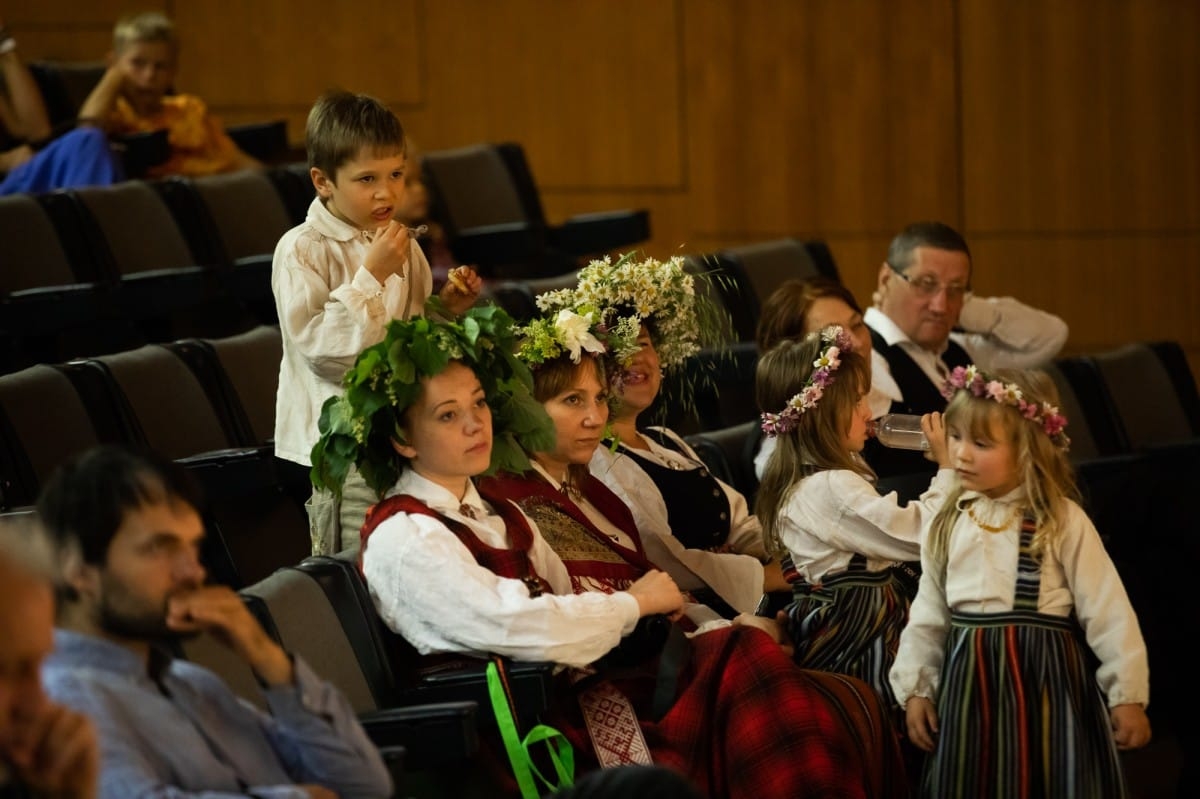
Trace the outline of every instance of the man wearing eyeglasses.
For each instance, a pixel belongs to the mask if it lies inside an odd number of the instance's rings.
[[[956,230],[938,221],[907,225],[891,242],[887,259],[880,268],[874,306],[864,314],[873,342],[872,387],[892,399],[891,412],[917,414],[944,410],[946,403],[940,391],[946,377],[954,367],[975,363],[984,369],[1034,367],[1048,362],[1060,351],[1068,335],[1067,325],[1058,317],[1023,304],[1012,298],[982,298],[971,295],[971,256],[965,240]],[[936,466],[917,452],[885,448],[872,439],[863,454],[881,478],[914,472],[931,474]]]

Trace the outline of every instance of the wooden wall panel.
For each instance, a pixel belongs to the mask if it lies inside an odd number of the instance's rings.
[[[856,0],[846,3],[812,1],[797,3],[728,1],[685,3],[688,89],[688,159],[696,229],[716,235],[778,235],[890,230],[915,217],[936,216],[954,221],[959,215],[957,163],[959,149],[955,92],[953,5],[949,0]]]
[[[974,229],[1012,231],[1197,230],[1200,220],[1200,4],[1183,0],[1052,0],[1012,0],[961,0],[964,155],[963,168],[968,226]]]
[[[982,293],[1020,292],[1022,298],[1061,315],[1072,327],[1068,347],[1077,352],[1111,348],[1131,340],[1173,338],[1185,344],[1193,353],[1200,354],[1200,315],[1197,304],[1200,294],[1200,234],[1139,237],[1117,235],[1089,238],[1027,236],[999,239],[977,237],[971,244],[977,267],[976,290]]]
[[[426,4],[426,36],[432,44],[428,69],[429,118],[424,134],[426,146],[444,148],[485,141],[518,140],[524,145],[540,184],[550,188],[587,192],[638,187],[680,187],[685,181],[679,143],[682,125],[676,3],[633,0],[507,0],[501,4],[475,0],[440,0]]]
[[[20,30],[27,26],[45,26],[57,29],[84,27],[97,27],[110,33],[114,22],[124,14],[152,10],[172,11],[172,4],[167,0],[86,0],[24,0],[16,3],[7,2],[3,10],[3,17],[6,24]]]
[[[103,61],[111,48],[113,25],[117,19],[128,13],[155,10],[169,11],[169,4],[160,0],[149,0],[139,4],[124,0],[97,0],[83,4],[77,0],[30,0],[24,3],[10,4],[2,10],[5,24],[18,35],[22,55],[25,60],[86,61]]]
[[[1200,361],[1200,4],[1190,0],[509,0],[403,0],[383,7],[362,2],[195,0],[33,0],[2,9],[26,57],[98,59],[107,51],[112,21],[122,12],[160,6],[176,17],[184,41],[179,88],[199,94],[229,123],[284,117],[297,144],[311,100],[333,84],[378,95],[397,110],[419,149],[442,149],[480,141],[516,140],[526,146],[549,219],[622,207],[650,208],[653,237],[644,249],[660,257],[789,235],[827,239],[847,285],[867,305],[890,236],[910,220],[936,217],[961,227],[975,251],[979,292],[1015,295],[1064,315],[1072,327],[1069,351],[1090,351],[1137,338],[1176,338]]]
[[[180,86],[206,99],[215,108],[308,109],[322,92],[335,87],[371,94],[400,109],[423,101],[422,86],[423,39],[417,23],[417,0],[399,0],[383,5],[356,0],[330,4],[291,0],[257,0],[253,5],[239,0],[190,0],[177,4],[175,15],[181,38]]]

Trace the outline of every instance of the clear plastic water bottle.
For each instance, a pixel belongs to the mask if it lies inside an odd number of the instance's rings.
[[[911,450],[925,451],[929,450],[929,444],[921,428],[921,415],[891,413],[885,415],[874,421],[873,426],[873,433],[880,443],[888,447]]]

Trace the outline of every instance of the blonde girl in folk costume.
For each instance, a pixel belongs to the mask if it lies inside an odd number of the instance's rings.
[[[763,475],[756,506],[768,546],[783,553],[783,571],[792,588],[793,599],[786,609],[786,632],[793,642],[795,662],[804,667],[853,675],[871,684],[889,705],[894,704],[887,677],[916,585],[915,563],[919,558],[919,534],[941,506],[953,484],[953,472],[942,468],[919,499],[901,507],[895,492],[880,497],[874,485],[875,475],[861,458],[872,414],[867,400],[870,387],[870,354],[857,352],[846,329],[832,325],[801,340],[784,340],[762,355],[757,368],[756,390],[759,407],[780,410],[762,414],[764,432],[778,443]],[[932,413],[921,420],[935,460],[943,468],[948,462],[939,414]]]
[[[1147,653],[1135,615],[1119,577],[1090,519],[1074,500],[1075,489],[1066,452],[1068,441],[1052,381],[1040,371],[985,373],[971,366],[955,368],[946,387],[952,398],[944,415],[948,442],[959,483],[931,526],[923,547],[921,584],[890,676],[896,695],[905,705],[909,737],[930,754],[921,783],[924,796],[1071,797],[1121,797],[1126,795],[1116,750],[1141,747],[1149,741]]]

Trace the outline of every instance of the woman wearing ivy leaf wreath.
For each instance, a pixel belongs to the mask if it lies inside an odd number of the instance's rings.
[[[361,566],[383,620],[424,653],[503,654],[518,660],[550,660],[568,667],[558,673],[558,696],[543,720],[566,732],[584,769],[596,766],[591,737],[576,705],[577,687],[612,690],[641,711],[634,727],[619,728],[628,762],[656,762],[684,773],[709,797],[870,797],[895,795],[904,785],[893,737],[887,734],[882,709],[859,703],[871,694],[865,684],[797,669],[776,642],[758,628],[727,626],[685,642],[690,653],[669,706],[655,721],[645,710],[655,683],[633,674],[618,685],[591,667],[648,613],[678,613],[683,599],[668,575],[650,570],[622,591],[574,593],[563,562],[547,545],[536,525],[510,501],[481,498],[471,477],[494,468],[519,473],[529,466],[523,452],[553,449],[556,444],[547,416],[531,394],[533,382],[527,367],[513,357],[511,322],[498,308],[476,308],[457,323],[418,319],[390,324],[386,340],[362,353],[348,377],[344,394],[325,403],[322,437],[312,452],[315,474],[334,492],[352,462],[384,499],[373,508],[364,527]]]

